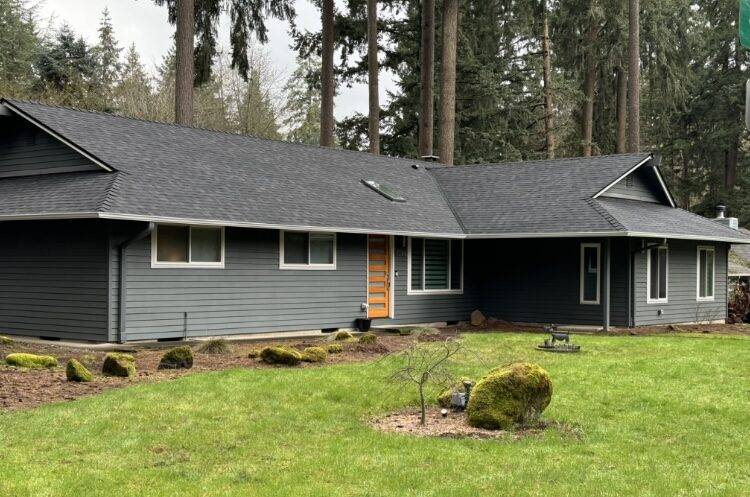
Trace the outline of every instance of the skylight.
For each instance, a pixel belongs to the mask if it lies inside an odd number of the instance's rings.
[[[390,186],[382,184],[372,180],[364,180],[364,178],[361,182],[373,190],[392,201],[399,202],[405,202],[406,200],[392,188]]]

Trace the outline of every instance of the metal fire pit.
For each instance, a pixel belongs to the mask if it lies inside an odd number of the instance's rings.
[[[550,352],[567,353],[575,353],[580,351],[580,346],[570,343],[570,335],[567,333],[557,332],[557,328],[554,324],[549,326],[545,326],[545,331],[550,332],[551,338],[545,340],[543,344],[537,345],[537,349]]]

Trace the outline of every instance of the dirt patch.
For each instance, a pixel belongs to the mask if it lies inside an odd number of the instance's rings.
[[[225,370],[235,368],[255,368],[284,367],[268,365],[257,359],[248,358],[248,352],[270,345],[285,345],[301,350],[310,346],[328,345],[331,337],[311,339],[235,342],[230,342],[231,353],[221,355],[205,354],[196,351],[202,342],[187,343],[194,350],[194,365],[192,369],[182,370],[159,370],[158,365],[162,355],[167,349],[186,343],[180,342],[140,345],[124,344],[121,350],[133,355],[136,361],[137,375],[129,379],[102,376],[101,369],[106,352],[95,349],[72,348],[50,342],[46,343],[16,341],[0,345],[0,360],[10,353],[21,352],[55,356],[61,366],[49,369],[23,369],[12,367],[0,362],[0,412],[27,409],[48,403],[66,401],[142,382],[167,380],[198,372]],[[304,364],[295,367],[320,367],[325,365],[369,361],[406,348],[412,337],[378,332],[378,341],[373,344],[361,344],[355,341],[336,342],[342,344],[343,352],[329,355],[325,364]],[[65,366],[69,358],[77,358],[95,375],[93,381],[86,383],[67,382],[65,375]],[[445,337],[456,335],[453,331],[447,333]]]
[[[412,408],[391,413],[371,421],[371,426],[379,431],[401,433],[415,436],[453,438],[490,439],[508,439],[513,440],[538,435],[549,429],[556,429],[567,435],[577,439],[582,438],[579,430],[560,423],[550,422],[541,422],[535,426],[522,428],[512,431],[482,429],[468,425],[465,413],[461,411],[449,411],[445,417],[439,408],[428,408],[426,425],[420,425],[420,409]]]

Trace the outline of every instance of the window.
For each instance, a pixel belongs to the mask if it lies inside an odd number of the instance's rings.
[[[336,235],[332,233],[298,232],[290,232],[280,231],[280,269],[336,269]]]
[[[451,293],[463,293],[463,241],[425,238],[410,238],[408,250],[408,294]]]
[[[647,252],[647,279],[648,295],[647,302],[667,302],[668,298],[668,248],[665,246],[651,248]]]
[[[157,225],[152,236],[152,267],[202,267],[209,268],[224,267],[224,229],[220,227],[211,227],[176,225]]]
[[[715,265],[715,251],[714,247],[706,246],[699,246],[697,257],[697,301],[710,301],[714,299]]]
[[[580,266],[580,304],[600,304],[600,253],[601,247],[599,243],[581,243]]]

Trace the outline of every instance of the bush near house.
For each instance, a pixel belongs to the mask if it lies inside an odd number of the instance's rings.
[[[14,343],[14,341],[10,338],[6,336],[0,336],[0,345],[8,345]]]
[[[377,342],[377,337],[375,334],[371,333],[367,333],[362,335],[358,338],[359,343],[366,344],[373,344]]]
[[[30,354],[26,353],[13,353],[6,356],[5,360],[8,365],[26,368],[45,368],[56,367],[58,366],[58,362],[56,358],[51,356]]]
[[[68,362],[66,366],[66,377],[68,381],[77,382],[88,382],[92,381],[93,377],[92,373],[80,362],[72,357]]]
[[[227,340],[223,339],[210,339],[203,343],[197,350],[198,352],[206,354],[227,354],[231,352],[231,348]]]
[[[325,348],[316,346],[312,347],[308,347],[303,350],[302,356],[302,360],[306,362],[318,363],[326,361],[328,353]]]
[[[354,338],[352,333],[347,331],[340,331],[335,334],[334,339],[338,341],[344,341],[351,340]]]
[[[262,352],[258,349],[252,349],[248,354],[248,358],[253,359],[260,357],[260,352]]]
[[[301,363],[303,358],[302,354],[297,350],[281,346],[269,346],[271,347],[266,347],[261,350],[260,355],[261,359],[268,364],[297,365]]]
[[[168,350],[162,357],[158,366],[158,369],[187,369],[192,368],[194,359],[192,351],[189,346],[181,346]]]
[[[327,352],[331,354],[335,354],[343,352],[343,347],[341,344],[335,343],[331,343],[333,344],[329,344],[327,348]]]
[[[114,352],[110,352],[105,357],[102,369],[103,374],[108,376],[127,377],[135,376],[136,373],[135,360],[133,356],[128,354]]]

